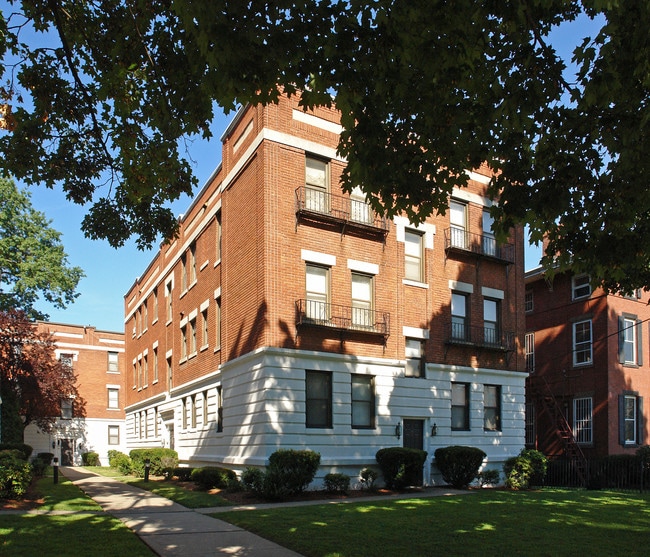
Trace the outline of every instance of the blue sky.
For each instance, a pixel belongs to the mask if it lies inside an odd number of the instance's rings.
[[[124,331],[124,295],[139,275],[148,265],[155,252],[151,251],[145,252],[138,250],[133,241],[119,249],[113,249],[104,241],[86,239],[79,228],[86,209],[68,202],[60,190],[49,190],[43,187],[31,187],[29,190],[34,208],[44,213],[52,222],[52,227],[60,232],[70,265],[81,267],[87,276],[78,285],[79,298],[65,310],[60,310],[42,303],[38,308],[48,313],[52,322],[68,323],[93,326],[101,330]],[[208,141],[197,139],[188,146],[188,158],[194,161],[193,169],[199,181],[198,188],[202,187],[221,160],[221,148],[220,137],[232,117],[219,114],[212,124],[213,138]],[[574,47],[581,42],[584,36],[595,33],[596,26],[585,17],[577,22],[558,30],[553,36],[553,43],[567,60]],[[526,251],[526,269],[537,267],[541,253],[540,248],[528,247]],[[176,202],[172,207],[176,214],[182,214],[191,202],[188,197]]]

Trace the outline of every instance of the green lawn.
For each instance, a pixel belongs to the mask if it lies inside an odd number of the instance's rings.
[[[457,555],[470,556],[564,556],[587,555],[591,556],[620,555],[633,556],[650,554],[650,493],[643,494],[549,489],[535,492],[514,492],[495,490],[484,490],[456,496],[359,503],[334,504],[255,511],[232,511],[213,515],[242,527],[309,557],[361,557]]]
[[[0,556],[15,557],[86,555],[109,557],[141,557],[150,557],[154,555],[142,541],[119,520],[101,511],[100,507],[69,481],[59,475],[59,483],[54,484],[52,477],[44,477],[37,482],[37,490],[44,498],[45,502],[40,511],[75,511],[75,514],[8,514],[0,515]]]

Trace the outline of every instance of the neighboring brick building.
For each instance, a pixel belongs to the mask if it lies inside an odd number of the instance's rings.
[[[633,297],[606,295],[602,289],[592,290],[589,276],[561,273],[549,281],[541,268],[526,272],[526,342],[530,375],[527,381],[527,420],[526,443],[550,456],[581,456],[586,458],[624,453],[633,454],[639,446],[649,442],[646,425],[648,417],[643,408],[643,399],[650,395],[650,361],[647,350],[647,322],[650,318],[649,294],[641,291]]]
[[[38,322],[38,331],[50,333],[55,344],[55,355],[66,365],[71,365],[77,378],[79,394],[85,400],[85,417],[78,417],[73,400],[62,402],[62,416],[57,421],[54,432],[46,434],[33,425],[27,426],[24,436],[25,442],[34,448],[34,453],[52,452],[62,465],[81,465],[81,454],[91,451],[99,453],[101,465],[108,465],[107,450],[114,449],[124,452],[126,446],[124,433],[125,413],[125,394],[124,333],[99,331],[95,327],[45,322]]]
[[[125,296],[128,447],[172,446],[186,465],[219,464],[240,470],[247,466],[263,466],[277,448],[308,448],[321,452],[321,475],[335,469],[354,476],[365,466],[375,464],[375,452],[382,447],[406,445],[426,449],[432,459],[435,448],[455,444],[481,447],[488,455],[488,466],[500,467],[505,459],[519,452],[524,443],[523,260],[523,230],[515,230],[508,245],[497,245],[492,235],[485,191],[489,178],[486,167],[470,173],[469,187],[455,191],[450,212],[414,226],[401,216],[388,221],[373,213],[358,192],[344,195],[338,183],[345,163],[335,154],[340,131],[338,112],[323,108],[305,114],[295,99],[282,98],[278,105],[242,108],[222,137],[222,162],[180,220],[180,237],[163,246]],[[424,481],[434,481],[427,466]]]

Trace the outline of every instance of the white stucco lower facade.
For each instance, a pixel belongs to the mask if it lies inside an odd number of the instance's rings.
[[[281,448],[310,449],[321,453],[321,466],[315,484],[328,472],[343,472],[354,480],[365,466],[377,468],[375,454],[380,448],[403,446],[406,427],[419,429],[422,448],[428,453],[423,480],[426,486],[442,483],[433,463],[435,449],[440,447],[462,445],[480,448],[487,454],[483,467],[501,469],[505,459],[518,454],[524,445],[524,373],[427,363],[425,377],[405,377],[405,361],[266,347],[229,362],[205,377],[128,408],[126,421],[127,449],[160,446],[173,447],[178,453],[180,462],[191,466],[220,465],[240,472],[248,466],[264,467],[272,453]],[[309,370],[331,373],[331,427],[317,428],[306,427],[306,375]],[[374,397],[373,428],[352,428],[352,375],[373,377]],[[466,383],[469,393],[469,428],[452,431],[452,383]],[[484,425],[484,394],[486,385],[499,387],[499,430],[485,430]]]

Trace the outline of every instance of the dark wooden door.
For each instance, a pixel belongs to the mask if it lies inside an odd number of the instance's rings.
[[[403,419],[403,426],[404,431],[403,440],[403,447],[408,448],[423,450],[424,446],[424,420],[414,419]],[[410,485],[421,486],[423,483],[422,472],[411,478]]]
[[[61,466],[74,466],[74,440],[70,439],[61,439]]]

